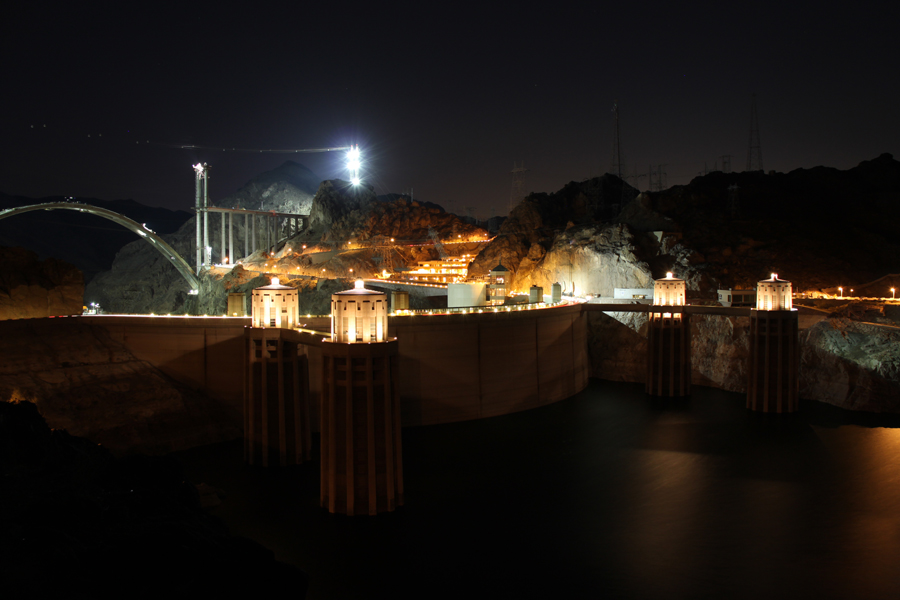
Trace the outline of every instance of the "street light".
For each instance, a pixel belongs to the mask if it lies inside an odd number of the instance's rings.
[[[892,294],[892,300],[895,299],[895,289],[893,286],[890,290]]]
[[[843,289],[842,287],[839,287],[840,297],[840,298],[844,297],[842,295]]]

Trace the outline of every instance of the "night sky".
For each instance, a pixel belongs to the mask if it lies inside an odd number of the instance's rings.
[[[503,213],[509,200],[512,161],[525,161],[527,191],[549,191],[609,170],[613,127],[611,108],[618,101],[626,170],[646,175],[648,166],[663,164],[669,185],[683,184],[730,153],[733,171],[746,167],[752,93],[756,93],[764,168],[781,171],[824,165],[845,169],[889,151],[899,156],[900,102],[898,3],[763,3],[598,3],[520,3],[488,9],[474,5],[421,3],[394,10],[381,3],[295,3],[285,4],[182,3],[178,9],[133,9],[128,2],[87,10],[74,3],[6,7],[2,23],[2,130],[0,134],[0,192],[19,195],[130,198],[148,205],[187,209],[193,204],[193,162],[206,161],[213,166],[212,199],[228,196],[254,176],[292,158],[324,177],[346,177],[344,154],[291,154],[174,149],[177,144],[256,149],[361,145],[365,178],[379,193],[415,190],[415,196],[460,213],[471,205],[484,217],[491,206]],[[647,189],[646,176],[636,186]]]

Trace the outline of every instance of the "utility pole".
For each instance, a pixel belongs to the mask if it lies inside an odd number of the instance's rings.
[[[512,186],[508,212],[510,215],[513,209],[524,196],[524,183],[525,175],[528,169],[524,168],[524,161],[518,166],[514,160],[514,166],[511,172],[512,176]]]
[[[752,93],[751,110],[751,120],[747,159],[747,171],[764,171],[760,140],[756,99],[756,95]]]

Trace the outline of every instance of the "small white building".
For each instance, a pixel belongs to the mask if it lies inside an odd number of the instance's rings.
[[[365,288],[363,280],[357,280],[353,289],[333,294],[331,308],[332,324],[331,322],[332,341],[338,343],[356,343],[383,342],[387,340],[388,330],[388,304],[386,294]]]
[[[771,311],[775,310],[788,311],[792,309],[792,286],[791,282],[778,279],[777,274],[772,273],[770,279],[759,281],[756,296],[756,306],[757,310],[764,310]]]
[[[614,288],[614,299],[641,300],[652,300],[654,296],[654,288]]]
[[[448,307],[453,308],[483,306],[488,305],[487,296],[487,288],[485,283],[449,283],[447,287],[448,293]]]
[[[653,294],[653,306],[684,306],[686,294],[686,283],[683,279],[675,278],[671,272],[668,272],[665,278],[655,280]]]
[[[252,291],[252,297],[251,318],[253,327],[273,327],[293,329],[298,326],[299,295],[297,288],[281,285],[278,278],[272,278],[270,285],[257,288]]]
[[[718,289],[718,302],[724,307],[752,307],[756,305],[756,290]]]
[[[562,294],[562,286],[557,282],[552,284],[551,289],[551,303],[557,303],[561,302]]]

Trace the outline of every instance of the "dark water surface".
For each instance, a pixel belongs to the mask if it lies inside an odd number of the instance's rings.
[[[190,479],[223,489],[228,498],[211,512],[225,520],[235,534],[249,537],[272,549],[278,559],[300,567],[310,575],[310,598],[561,597],[684,598],[900,598],[900,428],[842,424],[842,413],[807,404],[800,416],[776,418],[747,413],[742,395],[696,386],[692,398],[681,406],[659,406],[649,400],[641,385],[592,380],[586,391],[558,404],[511,415],[471,422],[403,429],[406,504],[394,513],[372,517],[334,516],[319,507],[319,461],[292,469],[266,470],[243,466],[241,443],[220,444],[180,453]]]

